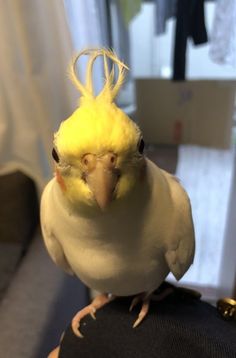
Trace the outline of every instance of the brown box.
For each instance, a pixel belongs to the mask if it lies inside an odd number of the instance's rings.
[[[145,139],[147,143],[158,144],[180,144],[178,143],[193,144],[221,148],[228,148],[231,143],[231,134],[235,97],[236,81],[203,80],[180,82],[173,82],[168,80],[152,79],[136,79],[136,86],[137,108],[137,118]]]

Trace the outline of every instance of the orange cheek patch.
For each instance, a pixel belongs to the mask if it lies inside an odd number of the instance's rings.
[[[56,175],[56,179],[58,183],[63,191],[66,191],[66,186],[64,181],[57,168],[55,173]]]

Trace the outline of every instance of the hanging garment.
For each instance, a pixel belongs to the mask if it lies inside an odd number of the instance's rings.
[[[42,4],[41,0],[30,1],[23,0],[19,1],[1,1],[0,24],[0,54],[1,70],[0,93],[0,176],[19,170],[34,180],[39,190],[44,186],[46,181],[51,177],[53,170],[51,156],[53,133],[62,119],[66,118],[74,107],[72,99],[72,88],[66,76],[67,66],[72,54],[72,48],[65,18],[63,5],[60,1],[54,0]]]
[[[187,48],[187,44],[188,36],[192,38],[195,45],[203,44],[207,42],[207,34],[205,25],[204,12],[204,0],[178,0],[177,5],[177,14],[176,25],[175,38],[173,66],[173,80],[185,80],[186,54]]]
[[[229,64],[236,67],[236,0],[218,0],[216,4],[212,31],[211,33],[210,56],[213,61],[220,64]]]
[[[177,0],[155,0],[155,21],[156,35],[160,35],[166,32],[166,24],[167,20],[175,16],[176,16],[177,6]]]

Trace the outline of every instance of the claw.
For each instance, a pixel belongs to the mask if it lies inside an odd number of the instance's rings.
[[[93,313],[94,308],[93,307],[91,303],[90,305],[89,305],[85,307],[75,315],[72,321],[72,329],[75,335],[79,337],[79,338],[83,338],[83,336],[79,329],[81,320],[87,315]]]
[[[143,320],[147,314],[149,309],[149,301],[150,301],[149,297],[146,296],[148,295],[142,295],[144,294],[136,296],[134,299],[133,299],[129,310],[131,311],[135,305],[136,306],[140,301],[143,301],[142,307],[139,314],[137,319],[136,320],[133,325],[133,328],[137,327]]]
[[[92,320],[96,320],[96,314],[95,316],[96,310],[94,307],[90,313],[90,316],[94,319]]]
[[[73,320],[72,323],[72,328],[73,332],[77,337],[82,338],[84,337],[80,331],[79,329],[80,325],[80,323],[76,321]]]
[[[131,312],[133,309],[141,300],[140,296],[135,296],[137,297],[134,297],[129,308],[129,312]]]
[[[146,314],[141,314],[141,312],[138,316],[138,317],[134,323],[132,327],[135,328],[141,323],[144,318]]]
[[[133,325],[133,328],[137,327],[143,320],[147,314],[149,310],[149,304],[151,299],[156,301],[160,301],[164,299],[166,297],[173,293],[173,288],[171,287],[164,290],[164,291],[157,295],[153,295],[150,293],[145,293],[145,292],[134,297],[131,303],[129,310],[130,312],[140,301],[144,302],[142,303],[142,307],[139,314],[137,319],[136,320]]]
[[[71,324],[74,334],[80,338],[83,338],[83,336],[79,329],[81,320],[86,316],[89,315],[95,320],[96,320],[96,318],[95,314],[97,310],[113,300],[115,298],[113,295],[101,294],[95,298],[91,304],[85,307],[76,314],[73,319]]]
[[[149,301],[145,301],[147,302],[144,302],[140,312],[136,321],[134,322],[133,327],[134,328],[136,328],[143,320],[147,314],[149,309]]]

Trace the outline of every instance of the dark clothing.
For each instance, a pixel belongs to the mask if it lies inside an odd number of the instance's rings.
[[[173,66],[173,79],[178,81],[185,80],[186,54],[187,48],[187,44],[188,36],[192,38],[195,45],[203,44],[207,42],[207,34],[205,25],[204,12],[204,0],[178,0],[177,5],[176,23],[175,38]]]
[[[130,314],[129,309],[131,298],[121,298],[115,300],[96,313],[98,318],[94,321],[91,317],[86,317],[81,324],[81,333],[85,336],[82,340],[73,334],[71,327],[66,330],[61,346],[59,358],[164,358],[236,358],[236,321],[224,321],[214,307],[176,288],[172,294],[160,302],[151,302],[149,314],[137,328],[133,329],[132,325],[136,319],[141,306],[137,306]]]

